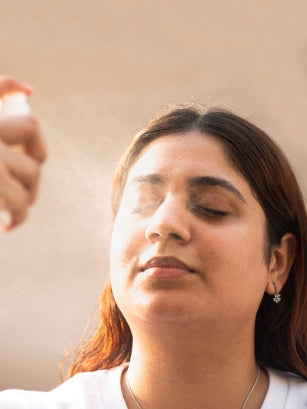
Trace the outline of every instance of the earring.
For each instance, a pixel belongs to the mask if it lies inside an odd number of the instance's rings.
[[[278,289],[276,284],[273,280],[274,291],[275,289],[275,294],[273,298],[273,301],[277,304],[281,302],[281,295],[278,291]]]

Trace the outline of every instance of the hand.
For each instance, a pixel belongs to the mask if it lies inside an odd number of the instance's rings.
[[[37,195],[41,166],[46,158],[46,148],[40,132],[38,124],[35,118],[29,115],[11,116],[5,116],[0,114],[0,211],[6,209],[12,217],[11,224],[3,229],[7,231],[10,230],[18,225],[26,219],[29,207],[35,200]],[[17,92],[22,92],[28,95],[32,93],[32,88],[25,84],[6,76],[0,76],[0,98],[7,94]]]

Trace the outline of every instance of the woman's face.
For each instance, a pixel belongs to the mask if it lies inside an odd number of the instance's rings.
[[[206,324],[240,326],[244,323],[251,325],[254,321],[256,313],[269,279],[268,267],[265,258],[266,240],[265,215],[243,176],[235,170],[226,157],[220,144],[209,137],[195,132],[189,134],[165,136],[151,143],[130,170],[120,206],[114,225],[111,247],[111,279],[114,296],[119,307],[130,324],[134,320],[143,320],[154,323],[168,322],[185,323],[198,321]]]

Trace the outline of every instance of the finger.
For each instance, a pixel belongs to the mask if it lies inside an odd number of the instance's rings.
[[[10,174],[27,188],[30,194],[31,198],[31,204],[35,200],[37,193],[41,167],[39,162],[29,156],[24,154],[22,151],[13,149],[4,144],[0,140],[0,160]]]
[[[8,232],[23,222],[27,217],[28,213],[28,209],[25,209],[17,213],[13,213],[6,209],[2,209],[4,210],[0,210],[0,229],[4,232]]]
[[[13,213],[12,215],[12,219],[11,224],[4,230],[8,232],[20,224],[25,221],[28,215],[28,208],[24,209],[21,210],[21,211]]]
[[[5,167],[1,163],[0,168],[0,181],[1,179],[0,188],[0,197],[3,204],[2,208],[5,208],[14,213],[17,213],[26,208],[30,205],[32,201],[29,191],[19,182],[10,175]]]
[[[2,96],[9,93],[18,92],[23,92],[28,95],[29,95],[33,92],[33,88],[29,85],[25,83],[19,81],[9,76],[0,76],[0,96]]]
[[[26,152],[32,157],[40,162],[45,161],[47,154],[46,146],[41,134],[38,124],[35,118],[29,115],[23,116],[18,116],[0,117],[0,140],[10,145],[20,145],[24,146]]]

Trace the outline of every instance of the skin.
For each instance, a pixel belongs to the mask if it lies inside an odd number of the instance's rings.
[[[29,207],[33,204],[37,196],[41,167],[46,158],[46,148],[36,119],[32,115],[13,116],[5,117],[0,115],[0,210],[4,209],[9,210],[12,216],[12,220],[11,225],[3,228],[7,232],[20,224],[26,219]],[[4,95],[16,92],[22,92],[29,96],[32,92],[32,88],[26,84],[7,76],[0,76],[0,100]]]
[[[150,144],[130,170],[120,207],[115,221],[111,246],[111,281],[116,302],[126,318],[133,334],[132,355],[127,375],[133,391],[144,409],[181,408],[191,407],[213,409],[240,408],[256,376],[257,368],[254,357],[254,326],[256,313],[265,290],[272,293],[273,278],[281,288],[286,279],[291,261],[288,256],[291,240],[286,237],[282,246],[274,249],[269,266],[266,259],[265,214],[242,175],[229,163],[221,145],[206,135],[191,132],[187,134],[166,136]],[[267,375],[263,371],[258,385],[246,408],[257,408],[261,406],[268,387]],[[123,377],[122,384],[123,392],[129,408],[136,407],[129,394]]]

